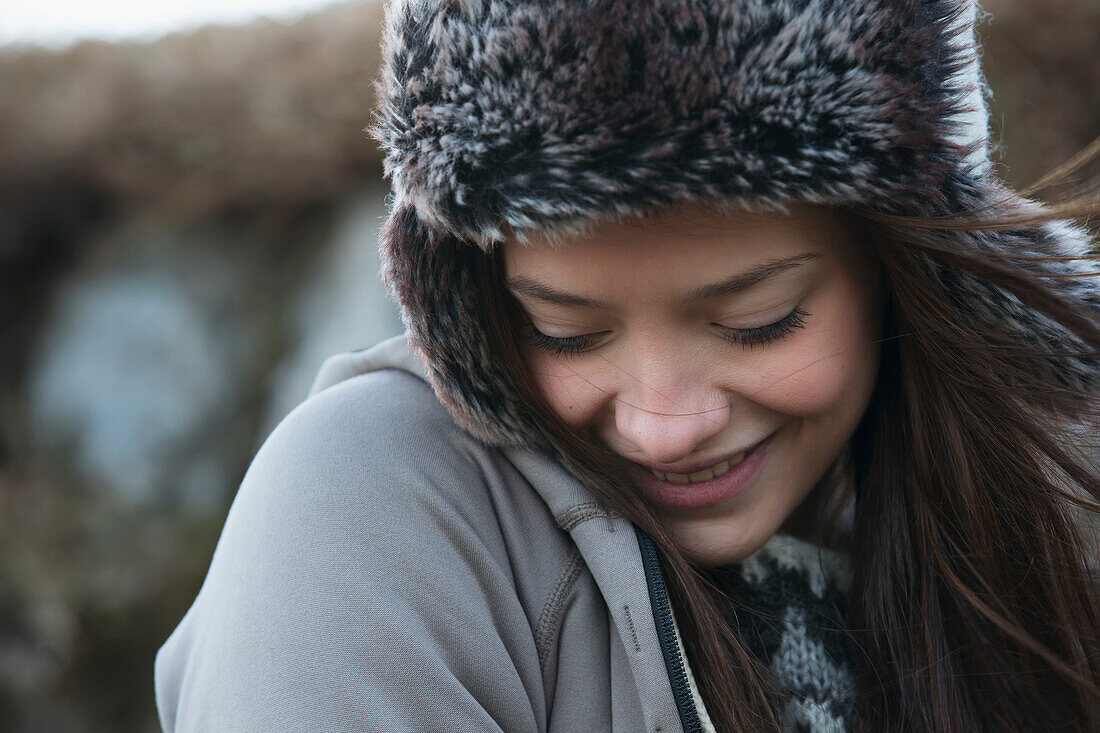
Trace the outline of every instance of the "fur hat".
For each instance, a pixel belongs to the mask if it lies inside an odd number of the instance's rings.
[[[990,205],[1012,194],[995,178],[989,163],[985,83],[974,28],[979,6],[970,0],[393,0],[386,16],[378,122],[372,130],[385,149],[385,171],[392,183],[390,219],[380,242],[383,279],[399,307],[412,351],[419,357],[437,395],[459,424],[489,445],[536,447],[547,442],[487,344],[469,252],[474,245],[488,251],[509,236],[578,232],[599,221],[690,201],[781,211],[792,202],[856,207],[900,214],[943,215]],[[977,321],[1080,352],[1080,340],[1012,295],[958,272],[944,282],[964,300]],[[1017,230],[950,232],[952,246],[1081,256],[1090,250],[1088,233],[1065,220]],[[1100,366],[1094,357],[1076,356],[1059,361],[1060,379],[1071,388],[1094,390]],[[1065,298],[1100,313],[1100,286],[1093,277],[1058,280]],[[1037,263],[1039,273],[1084,271],[1087,262]]]

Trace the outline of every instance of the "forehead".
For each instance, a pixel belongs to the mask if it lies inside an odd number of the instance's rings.
[[[581,234],[555,239],[536,237],[524,244],[512,240],[503,245],[506,275],[538,276],[543,280],[597,287],[613,278],[619,282],[632,276],[651,279],[709,276],[743,269],[774,259],[812,250],[827,255],[847,246],[850,237],[837,214],[822,207],[792,207],[790,214],[725,211],[695,205],[652,215],[602,223]]]

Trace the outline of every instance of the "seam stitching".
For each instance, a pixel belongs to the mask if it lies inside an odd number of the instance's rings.
[[[629,606],[624,604],[623,609],[628,628],[630,632],[631,638],[636,652],[641,652],[641,649],[634,623],[631,616]]]
[[[554,639],[564,608],[564,602],[573,588],[581,572],[583,562],[578,548],[574,546],[569,558],[541,612],[535,630],[536,649],[541,671],[545,674],[551,644]]]
[[[610,526],[617,515],[606,510],[595,502],[586,502],[577,505],[563,512],[556,518],[560,527],[567,532],[571,531],[577,526],[587,520],[596,517],[603,517],[607,518]]]

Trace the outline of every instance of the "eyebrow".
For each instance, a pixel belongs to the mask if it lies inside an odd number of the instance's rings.
[[[762,263],[746,271],[735,275],[723,281],[702,286],[691,291],[683,296],[680,301],[681,305],[689,305],[701,301],[729,295],[745,290],[770,277],[797,266],[804,262],[820,258],[822,254],[811,251]],[[509,290],[550,304],[598,309],[617,313],[617,308],[600,300],[555,290],[541,282],[525,277],[516,276],[508,279],[506,285]]]

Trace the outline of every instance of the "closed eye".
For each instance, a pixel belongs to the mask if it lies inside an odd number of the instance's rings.
[[[763,345],[786,338],[796,330],[805,326],[805,320],[810,314],[799,306],[794,308],[790,313],[777,321],[763,326],[747,329],[738,329],[718,325],[726,339],[750,349],[757,344]]]
[[[740,329],[714,324],[719,330],[721,336],[728,341],[750,349],[757,344],[763,345],[786,338],[796,330],[805,326],[805,320],[810,314],[799,306],[782,318],[770,324],[747,329]],[[593,348],[603,332],[566,337],[552,337],[542,333],[528,319],[527,328],[527,340],[532,346],[557,356],[568,356],[580,354]]]

